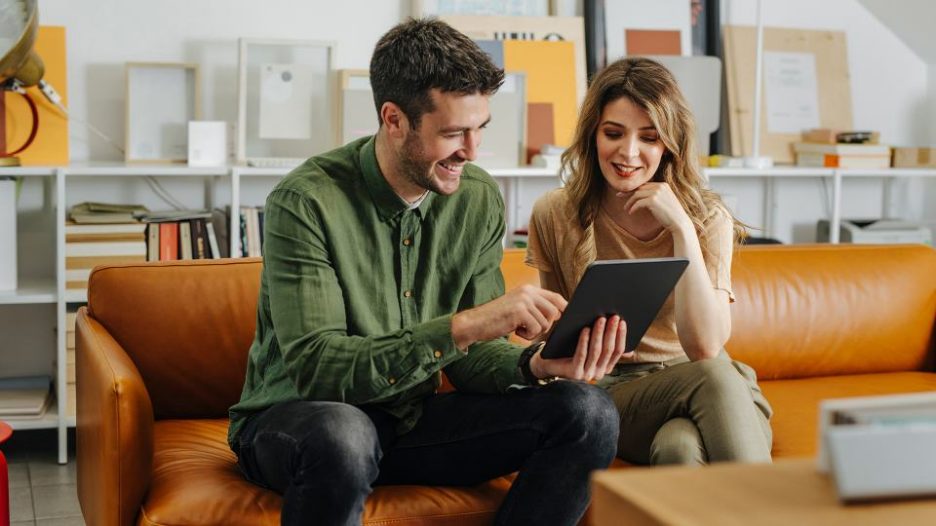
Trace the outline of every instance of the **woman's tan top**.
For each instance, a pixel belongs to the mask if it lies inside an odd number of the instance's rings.
[[[547,193],[535,203],[529,227],[529,243],[525,263],[551,275],[560,293],[568,300],[577,285],[577,274],[574,269],[573,255],[583,233],[578,221],[576,212],[565,190],[561,188]],[[673,236],[665,229],[653,239],[645,241],[636,238],[614,222],[602,208],[594,221],[597,260],[670,257],[674,255]],[[730,301],[734,301],[730,276],[733,245],[733,222],[724,209],[718,207],[705,222],[705,231],[700,241],[707,270],[714,288],[728,292]],[[685,356],[677,335],[675,319],[675,294],[671,293],[631,358],[622,358],[621,363],[662,362]]]

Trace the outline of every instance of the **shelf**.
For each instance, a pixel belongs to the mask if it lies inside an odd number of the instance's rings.
[[[54,176],[56,175],[57,168],[53,167],[2,167],[0,170],[0,177],[7,176],[14,176],[18,177],[23,176],[39,176],[43,177]]]
[[[850,168],[831,168],[787,166],[761,169],[745,168],[703,168],[703,172],[706,177],[833,177],[838,173],[842,178],[913,177],[936,177],[936,169],[908,168],[880,168],[872,169]]]
[[[931,177],[936,177],[936,169],[908,168],[867,169],[856,169],[843,169],[839,170],[843,177]]]
[[[236,170],[240,176],[280,177],[283,177],[292,171],[295,168],[290,168],[284,167],[280,168],[268,167],[234,167],[233,170]]]
[[[65,303],[87,303],[87,290],[65,290]]]
[[[10,419],[7,417],[0,417],[6,423],[14,430],[53,429],[58,427],[58,412],[56,403],[53,399],[42,417],[33,419]]]
[[[763,169],[745,168],[703,168],[703,174],[707,177],[830,177],[834,175],[835,169],[829,168],[815,168],[805,167],[785,166],[783,167],[775,167]]]
[[[20,280],[18,290],[6,292],[0,291],[0,304],[6,305],[17,304],[36,304],[57,303],[56,286],[55,280],[51,278],[45,279],[26,279]]]
[[[194,177],[217,176],[227,176],[230,172],[231,168],[227,166],[211,167],[191,167],[184,164],[151,164],[95,163],[91,164],[77,164],[71,165],[65,169],[66,176],[122,176],[126,177],[155,176]]]
[[[503,177],[513,177],[517,178],[532,177],[537,177],[541,178],[546,177],[553,177],[558,178],[558,171],[540,167],[519,167],[515,168],[484,169],[494,178]]]

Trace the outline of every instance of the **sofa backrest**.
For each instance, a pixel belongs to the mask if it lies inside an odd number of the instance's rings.
[[[248,351],[254,337],[262,264],[259,258],[176,261],[102,266],[95,269],[89,279],[88,314],[106,328],[127,353],[138,369],[148,390],[156,419],[214,417],[226,416],[228,408],[239,399],[245,376]],[[523,264],[524,250],[506,250],[502,267],[509,287],[539,283],[537,271]]]
[[[727,347],[732,356],[752,365],[763,379],[922,369],[932,354],[936,311],[936,250],[921,246],[815,246],[747,247],[736,252],[733,267],[733,333]],[[254,335],[261,263],[255,258],[166,262],[97,267],[89,281],[89,314],[106,328],[135,363],[150,393],[156,419],[225,416],[229,406],[238,401],[245,374],[247,353]],[[538,271],[523,264],[523,250],[507,250],[502,265],[507,288],[538,283]]]
[[[737,251],[733,260],[732,279],[736,302],[732,307],[732,335],[726,347],[731,356],[752,366],[761,380],[879,372],[918,370],[931,365],[934,343],[934,320],[936,316],[936,250],[922,245],[797,245],[793,246],[750,246]]]
[[[148,390],[156,419],[178,418],[219,417],[227,415],[228,408],[239,399],[245,377],[247,353],[254,336],[261,266],[260,258],[159,262],[97,267],[89,279],[88,314],[106,328],[127,353],[138,369]]]

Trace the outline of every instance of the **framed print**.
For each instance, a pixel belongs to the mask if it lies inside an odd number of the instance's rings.
[[[238,162],[256,166],[284,166],[291,163],[296,164],[311,156],[328,150],[336,145],[332,124],[335,120],[334,87],[332,68],[334,45],[328,42],[283,40],[240,39],[238,107],[238,129],[237,156]]]
[[[501,87],[490,99],[489,105],[491,120],[482,135],[482,140],[477,152],[476,164],[488,169],[513,168],[526,164],[525,140],[527,122],[526,73],[505,73],[505,80]]]
[[[126,136],[125,159],[127,163],[142,162],[186,162],[188,153],[188,122],[200,119],[200,93],[199,70],[197,65],[184,63],[131,63],[126,63]]]
[[[365,69],[344,69],[339,72],[339,94],[338,125],[336,129],[338,144],[342,145],[362,137],[372,135],[377,132],[379,122],[369,78],[369,71]]]
[[[459,15],[485,15],[508,16],[548,16],[556,13],[556,0],[411,0],[411,15],[416,18],[430,16]]]
[[[586,88],[585,45],[585,31],[582,17],[572,17],[550,16],[543,17],[447,15],[439,18],[475,40],[568,42],[572,45],[574,57],[574,79],[576,94],[576,99],[579,103],[584,97]]]

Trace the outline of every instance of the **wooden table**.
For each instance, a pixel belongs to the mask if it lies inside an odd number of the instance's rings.
[[[596,473],[593,479],[593,516],[595,526],[642,525],[776,525],[780,526],[835,525],[936,525],[936,499],[924,499],[852,504],[844,505],[838,501],[833,480],[817,472],[814,459],[794,459],[759,465],[721,464],[703,468],[677,467],[633,468]]]

